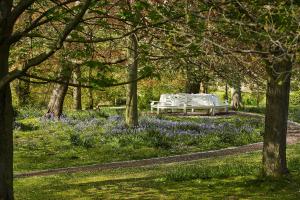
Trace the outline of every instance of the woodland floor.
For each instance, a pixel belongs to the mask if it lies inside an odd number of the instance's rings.
[[[290,122],[288,133],[288,166],[290,171],[290,175],[281,179],[275,180],[267,180],[260,177],[261,150],[262,144],[257,143],[234,148],[230,148],[213,151],[185,154],[177,156],[171,156],[133,161],[119,162],[105,164],[101,163],[92,165],[59,169],[53,169],[28,173],[17,173],[15,180],[15,193],[16,199],[300,199],[300,144],[298,143],[300,139],[300,128],[299,124]]]

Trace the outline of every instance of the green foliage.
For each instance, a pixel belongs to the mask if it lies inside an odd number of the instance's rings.
[[[152,144],[150,145],[156,148],[169,149],[171,149],[173,145],[174,147],[174,142],[177,142],[173,139],[175,138],[171,138],[165,135],[160,133],[160,132],[153,130],[154,131],[147,132],[143,139],[148,142]]]
[[[152,88],[148,87],[149,88],[145,88],[141,91],[140,92],[138,96],[138,106],[140,110],[146,110],[144,109],[148,110],[150,109],[150,105],[151,101],[155,101],[153,100],[160,98],[154,97]]]
[[[73,131],[70,135],[70,141],[72,145],[79,146],[82,144],[82,139],[81,141],[80,133],[77,132],[73,133]]]
[[[260,141],[261,137],[258,133],[262,126],[261,122],[255,125],[256,120],[245,118],[237,121],[236,117],[232,117],[217,119],[215,122],[235,124],[236,127],[251,123],[255,129],[250,133],[246,133],[242,132],[234,137],[231,137],[230,130],[224,131],[224,135],[215,133],[201,136],[184,134],[180,135],[167,135],[156,130],[139,132],[125,133],[115,135],[104,132],[107,128],[110,118],[107,118],[108,115],[116,115],[118,111],[108,108],[101,108],[100,112],[96,111],[66,112],[60,121],[41,118],[40,112],[27,111],[34,116],[18,117],[16,122],[15,137],[15,161],[14,170],[21,171],[54,168],[95,163],[102,163],[111,162],[119,160],[127,160],[148,158],[199,151],[204,151]],[[205,123],[205,119],[191,118],[172,117],[167,120],[188,122]],[[122,122],[116,121],[115,127]],[[40,165],[36,165],[37,161]]]
[[[300,90],[293,92],[290,93],[290,103],[291,105],[295,105],[299,106],[300,104]]]

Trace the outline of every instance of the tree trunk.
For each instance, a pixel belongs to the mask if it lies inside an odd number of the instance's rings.
[[[94,103],[93,90],[92,88],[88,88],[88,95],[89,101],[88,99],[88,104],[87,108],[91,110],[94,108]],[[93,69],[89,68],[89,84],[91,85],[92,70]]]
[[[203,93],[207,94],[208,92],[208,83],[206,82],[201,82],[200,92]]]
[[[228,83],[226,81],[225,88],[225,97],[224,97],[227,102],[228,100]]]
[[[9,84],[8,84],[1,89],[0,90],[0,199],[7,200],[13,200],[13,113],[11,92]],[[0,80],[8,74],[8,64],[9,50],[9,46],[4,44],[5,45],[0,45]]]
[[[233,110],[238,110],[242,105],[241,87],[241,84],[242,83],[239,82],[235,83],[231,91],[232,98],[231,99],[231,105]]]
[[[75,110],[82,110],[81,92],[81,88],[79,85],[78,87],[74,87],[73,92],[73,105]],[[74,80],[73,82],[76,84],[80,85],[81,72],[80,67],[81,66],[76,66],[74,70],[73,76]]]
[[[266,101],[265,132],[264,136],[263,155],[263,174],[266,176],[276,177],[281,176],[288,173],[286,161],[286,141],[287,127],[288,113],[289,101],[290,83],[290,79],[292,67],[292,62],[290,56],[277,56],[279,57],[267,66],[268,78]]]
[[[68,83],[71,77],[72,71],[72,66],[69,64],[62,64],[62,68],[58,78],[59,81],[66,81],[66,84],[56,84],[56,85],[52,93],[48,106],[47,116],[51,115],[56,118],[60,118],[62,114],[64,101],[68,88]]]
[[[14,200],[13,193],[13,116],[12,99],[10,86],[11,85],[7,84],[0,89],[0,200]],[[10,45],[6,44],[6,39],[10,37],[13,29],[13,25],[9,23],[9,17],[11,13],[12,7],[12,1],[1,1],[0,6],[0,81],[8,74],[9,70],[9,57]]]
[[[186,93],[195,94],[199,93],[200,91],[200,80],[199,82],[195,76],[194,76],[192,71],[187,67],[186,72],[186,76],[185,91]]]
[[[186,93],[194,94],[198,94],[200,91],[200,82],[193,82],[187,81],[186,84],[186,90],[185,88]]]
[[[29,103],[30,91],[30,82],[29,84],[30,78],[24,77],[23,78],[23,79],[29,81],[27,82],[22,80],[18,80],[17,83],[16,88],[15,86],[18,102],[18,106],[22,107],[23,106],[27,105]]]
[[[128,85],[127,93],[126,106],[126,124],[130,127],[139,125],[138,124],[138,112],[137,91],[137,83],[136,78],[137,80],[138,60],[138,42],[137,37],[135,34],[131,34],[130,39],[130,44],[131,44],[128,51],[129,51],[129,58],[128,81],[131,81]]]

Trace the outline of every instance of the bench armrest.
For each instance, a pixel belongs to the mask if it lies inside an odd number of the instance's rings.
[[[159,101],[151,101],[151,105],[154,105],[155,103],[159,103]]]

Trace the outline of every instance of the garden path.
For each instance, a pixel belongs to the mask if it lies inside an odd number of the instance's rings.
[[[52,169],[37,171],[15,174],[15,178],[29,177],[36,176],[44,176],[60,174],[66,173],[87,172],[97,171],[109,169],[123,168],[138,167],[155,165],[172,163],[190,161],[222,156],[239,154],[252,152],[257,151],[262,149],[264,143],[260,142],[258,143],[250,144],[242,146],[237,147],[233,147],[217,150],[202,152],[191,153],[187,154],[164,157],[146,159],[138,160],[124,161],[108,163],[104,163],[91,165],[81,166],[62,168]],[[289,120],[288,127],[287,144],[294,144],[300,141],[300,124]],[[240,112],[236,112],[236,114],[263,117],[262,115],[250,113]]]

